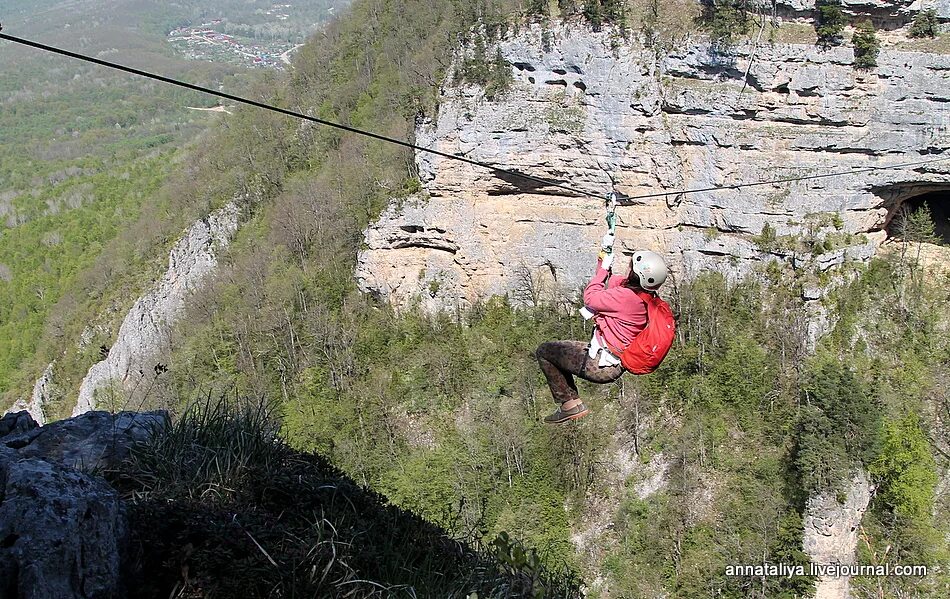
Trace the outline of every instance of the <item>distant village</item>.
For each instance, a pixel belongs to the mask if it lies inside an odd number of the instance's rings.
[[[168,32],[168,41],[180,49],[190,59],[234,63],[252,67],[282,70],[290,63],[290,56],[301,44],[280,40],[270,41],[247,38],[222,32],[228,24],[225,19],[216,19],[200,25],[181,27]],[[288,4],[277,4],[262,13],[278,21],[285,21],[290,18],[289,11],[294,5]]]

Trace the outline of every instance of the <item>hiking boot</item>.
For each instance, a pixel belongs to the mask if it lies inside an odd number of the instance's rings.
[[[544,418],[544,422],[550,424],[558,424],[582,418],[591,412],[584,403],[580,403],[574,407],[568,410],[563,410],[560,408],[554,413]]]

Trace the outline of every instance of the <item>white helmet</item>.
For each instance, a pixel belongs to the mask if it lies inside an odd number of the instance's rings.
[[[668,268],[665,262],[661,256],[653,251],[643,250],[634,253],[631,259],[631,271],[637,275],[641,286],[647,290],[654,291],[660,287],[665,281],[668,275]]]

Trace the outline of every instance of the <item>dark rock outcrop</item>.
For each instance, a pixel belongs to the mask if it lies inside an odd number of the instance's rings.
[[[121,579],[121,558],[128,536],[125,511],[117,492],[102,480],[76,470],[38,459],[19,459],[14,451],[5,448],[0,455],[0,480],[2,484],[0,507],[0,598],[17,597],[25,599],[108,598],[122,596]]]
[[[167,415],[163,412],[110,414],[103,412],[90,412],[79,417],[39,427],[26,411],[5,415],[0,421],[0,598],[98,599],[126,596],[122,575],[129,535],[126,511],[118,492],[93,472],[116,467],[129,455],[131,446],[167,424]]]
[[[0,443],[17,451],[20,458],[38,458],[89,473],[114,467],[127,457],[132,444],[147,439],[155,429],[165,426],[168,416],[163,412],[148,412],[144,413],[124,412],[113,414],[97,411],[86,413],[77,417],[51,423],[43,427],[34,426],[19,433],[0,438]]]
[[[27,411],[19,411],[17,412],[9,413],[0,418],[0,438],[14,434],[25,433],[38,427],[38,424]]]

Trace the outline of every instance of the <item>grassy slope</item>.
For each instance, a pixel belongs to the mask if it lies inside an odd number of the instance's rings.
[[[459,542],[419,516],[393,506],[383,496],[362,488],[320,457],[294,451],[273,436],[274,426],[266,406],[203,402],[179,418],[173,427],[133,453],[134,460],[108,475],[129,501],[132,528],[135,577],[130,583],[139,597],[336,597],[469,597],[473,592],[482,597],[579,597],[576,578],[543,568],[532,553],[504,538],[480,550]]]

